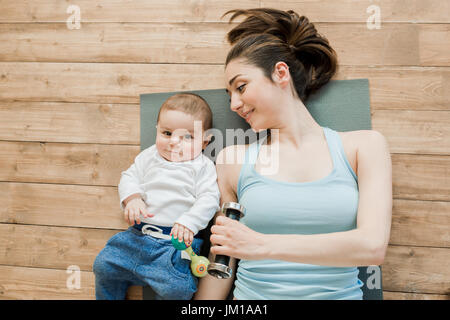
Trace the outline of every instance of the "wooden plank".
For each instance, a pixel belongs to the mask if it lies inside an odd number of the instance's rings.
[[[91,271],[93,261],[108,239],[117,231],[97,229],[12,225],[0,224],[0,264],[14,266],[65,269],[71,265],[78,265],[82,271]],[[396,291],[422,293],[445,294],[449,291],[450,279],[446,266],[450,258],[450,248],[430,248],[403,246],[390,246],[383,267],[383,288],[388,291]]]
[[[113,104],[71,103],[41,102],[0,102],[0,140],[55,142],[88,143],[129,144],[140,145],[140,119],[139,105]],[[388,140],[392,153],[437,154],[450,154],[450,140],[445,138],[450,136],[450,111],[398,111],[372,109],[372,127],[384,134]]]
[[[124,219],[120,208],[117,187],[109,187],[87,186],[25,183],[14,183],[0,182],[0,218],[0,222],[37,225],[116,229],[125,230],[128,226]]]
[[[12,101],[57,101],[80,102],[109,103],[139,103],[139,94],[172,91],[183,91],[200,89],[214,89],[224,87],[224,81],[223,66],[215,65],[179,65],[169,64],[165,65],[125,64],[112,64],[96,63],[92,64],[76,63],[69,64],[63,63],[0,63],[0,99]],[[24,87],[32,87],[34,90],[23,90]]]
[[[392,154],[393,188],[393,194],[394,198],[398,198],[416,200],[450,201],[450,169],[450,156],[436,156],[420,155]]]
[[[282,1],[270,0],[261,0],[261,7],[273,7],[282,10],[294,10],[300,14],[305,15],[312,21],[352,22],[365,22],[374,14],[374,10],[368,8],[373,5],[379,7],[382,26],[387,22],[441,22],[446,23],[449,21],[448,14],[450,7],[449,1],[429,0],[381,0],[374,1],[366,0],[342,0],[338,1],[328,0],[313,1],[309,0],[286,0]]]
[[[450,248],[450,231],[448,226],[450,225],[450,202],[426,201],[405,200],[401,199],[394,199],[392,217],[391,234],[389,243],[397,245],[412,245],[419,246],[442,247]]]
[[[80,30],[69,30],[65,24],[0,24],[0,61],[78,62],[181,63],[198,63],[223,64],[230,47],[225,40],[226,33],[235,25],[212,23],[167,24],[145,23],[121,24],[117,23],[99,24],[85,23]],[[319,32],[326,36],[336,51],[341,65],[361,65],[450,66],[450,60],[445,43],[449,43],[450,24],[389,24],[378,30],[369,30],[364,23],[316,23],[316,27]]]
[[[384,134],[388,141],[391,153],[404,153],[425,154],[450,155],[450,139],[447,138],[450,136],[450,111],[432,111],[400,110],[393,111],[391,110],[372,110],[372,127]]]
[[[42,182],[47,183],[97,185],[117,186],[121,172],[129,167],[140,150],[140,146],[110,145],[76,144],[21,142],[10,142],[0,141],[0,181],[31,182]]]
[[[115,229],[123,230],[128,227],[124,220],[119,205],[119,200],[116,187],[107,187],[22,183],[14,183],[0,182],[0,222],[33,225],[58,226],[90,228]],[[450,234],[448,228],[450,221],[450,202],[422,201],[394,199],[390,244],[438,247],[450,247]]]
[[[448,261],[450,261],[450,249],[446,248],[436,248],[403,246],[390,246],[388,248],[385,260],[381,270],[383,270],[382,279],[383,290],[414,293],[449,294],[450,290],[450,275],[448,267]]]
[[[110,0],[106,3],[100,0],[79,0],[75,3],[81,8],[81,22],[99,21],[104,22],[166,22],[221,21],[220,17],[229,9],[244,8],[269,7],[285,10],[294,9],[300,14],[307,15],[311,21],[352,22],[365,22],[374,13],[371,11],[367,12],[370,5],[379,5],[382,22],[423,22],[427,23],[448,22],[449,4],[447,0],[395,0],[380,0],[373,2],[366,0],[342,0],[338,1],[328,0],[315,1],[307,0],[287,0],[283,1],[267,0],[262,1],[252,0],[232,0],[222,1],[218,0],[198,1],[169,0],[162,2],[158,1],[138,0],[124,2],[119,0]],[[1,0],[0,5],[4,13],[1,17],[0,22],[65,22],[71,14],[66,13],[67,9],[71,3],[51,0]]]
[[[450,103],[450,97],[448,93],[450,90],[450,68],[418,67],[341,67],[337,75],[336,79],[345,79],[368,78],[370,85],[370,99],[371,107],[376,109],[427,110],[447,110]]]
[[[1,62],[0,67],[0,100],[9,101],[53,101],[107,103],[139,103],[139,95],[147,93],[225,88],[224,70],[222,65],[131,64],[85,63],[65,63]],[[341,66],[334,80],[368,78],[371,92],[371,106],[376,109],[437,110],[447,110],[450,103],[450,67],[357,67]],[[33,88],[33,90],[24,90],[24,88]]]
[[[448,65],[449,59],[448,51],[450,42],[450,25],[448,20],[446,25],[428,25],[423,27],[419,36],[419,42],[420,60],[422,65],[432,65],[436,66],[443,65]],[[444,50],[448,52],[444,54]],[[450,1],[446,2],[450,3]]]
[[[203,24],[197,23],[189,23],[170,24],[152,23],[123,24],[115,23],[99,24],[85,23],[80,30],[69,30],[65,24],[12,24],[0,25],[0,61],[34,61],[57,62],[101,62],[156,63],[210,63],[223,64],[229,47],[225,39],[225,33],[230,27],[224,24],[212,23]]]
[[[450,295],[448,294],[443,295],[431,294],[415,293],[395,292],[387,291],[383,291],[383,299],[386,300],[450,300]]]
[[[92,265],[97,255],[104,246],[109,238],[120,230],[114,230],[58,227],[5,224],[0,224],[0,264],[3,265],[60,269],[66,270],[69,266],[74,265],[78,266],[82,271],[92,271]]]
[[[80,103],[34,102],[0,102],[0,140],[55,142],[88,143],[121,144],[140,144],[140,122],[139,105],[133,104],[102,104]]]
[[[92,272],[80,271],[80,288],[68,288],[67,284],[68,278],[71,274],[65,270],[38,268],[8,266],[0,265],[0,300],[91,300],[95,299],[95,277]],[[142,300],[142,287],[133,286],[128,289],[127,299],[132,300]]]
[[[135,157],[140,151],[140,146],[52,143],[20,142],[10,142],[0,141],[0,181],[71,184],[76,184],[100,186],[117,186],[122,171],[127,169],[133,162]],[[395,198],[423,200],[450,201],[450,156],[442,155],[426,155],[392,154],[393,178],[393,193]]]
[[[183,0],[151,1],[145,0],[124,1],[118,0],[110,0],[106,3],[100,0],[80,0],[75,3],[80,9],[80,13],[81,23],[86,22],[189,22],[220,21],[222,14],[231,9],[238,8],[251,8],[259,6],[259,0],[226,0],[228,1],[214,0],[202,1],[196,0],[187,2]],[[21,0],[16,1],[6,0],[0,0],[0,6],[4,9],[4,13],[1,18],[0,22],[65,22],[72,14],[66,13],[71,3],[51,0],[39,0],[35,1]]]

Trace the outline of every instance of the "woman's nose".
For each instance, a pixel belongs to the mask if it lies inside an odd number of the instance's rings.
[[[236,95],[232,94],[230,98],[230,107],[232,111],[237,112],[242,106],[242,102],[238,95]]]

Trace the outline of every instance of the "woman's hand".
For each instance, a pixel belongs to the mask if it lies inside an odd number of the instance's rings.
[[[256,232],[235,220],[222,216],[218,216],[216,219],[216,224],[211,227],[211,235],[210,239],[212,246],[210,252],[216,255],[224,255],[234,257],[238,259],[254,260],[265,259],[265,242],[266,238],[264,234]]]

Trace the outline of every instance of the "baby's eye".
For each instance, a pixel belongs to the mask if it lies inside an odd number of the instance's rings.
[[[189,140],[193,138],[191,134],[185,134],[183,137],[183,139]]]
[[[164,134],[162,135],[171,136],[171,132],[167,131],[163,131],[162,133]]]

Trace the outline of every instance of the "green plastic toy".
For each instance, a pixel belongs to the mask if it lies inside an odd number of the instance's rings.
[[[209,264],[209,260],[205,257],[196,255],[191,246],[187,247],[183,241],[181,242],[176,239],[172,236],[172,245],[178,250],[182,250],[186,251],[189,255],[191,259],[191,262],[190,267],[192,272],[194,276],[199,277],[204,277],[207,273],[207,269]]]

